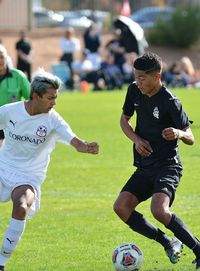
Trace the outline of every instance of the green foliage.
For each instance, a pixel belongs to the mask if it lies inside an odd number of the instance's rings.
[[[86,140],[91,141],[96,140],[100,146],[100,153],[96,156],[76,152],[72,147],[68,147],[59,143],[52,155],[47,177],[42,187],[41,209],[34,219],[27,222],[27,227],[22,239],[7,266],[6,271],[54,271],[114,271],[112,264],[111,257],[114,248],[122,242],[133,242],[141,248],[144,254],[145,262],[142,271],[190,271],[195,270],[191,262],[195,257],[189,249],[184,248],[184,253],[178,265],[172,265],[166,256],[162,247],[154,241],[143,237],[131,231],[113,212],[112,206],[122,186],[133,172],[132,159],[132,144],[122,132],[119,126],[119,120],[125,96],[125,91],[118,91],[108,92],[104,92],[83,94],[79,93],[61,93],[58,99],[56,109],[66,120],[77,135]],[[200,204],[199,171],[200,147],[200,117],[199,110],[200,90],[183,89],[173,91],[180,98],[187,113],[194,122],[192,129],[196,138],[196,143],[193,147],[180,143],[180,152],[184,168],[184,172],[181,183],[178,189],[175,202],[172,208],[186,223],[192,232],[198,237],[200,236],[199,220]],[[0,208],[0,241],[2,239],[9,221],[11,203],[1,203]],[[154,219],[150,213],[150,200],[139,205],[139,210],[154,224],[170,235],[168,230]]]
[[[188,6],[177,8],[176,12],[172,15],[171,19],[167,23],[159,19],[157,23],[154,28],[153,28],[147,33],[148,41],[152,44],[164,46],[168,46],[184,48],[188,48],[196,42],[200,36],[200,27],[199,29],[200,21],[200,6],[188,5]]]

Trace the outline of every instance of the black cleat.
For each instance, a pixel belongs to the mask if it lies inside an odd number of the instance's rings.
[[[0,266],[0,271],[4,271],[4,266]]]
[[[183,249],[183,245],[181,241],[177,239],[172,239],[172,242],[171,240],[167,246],[166,245],[165,251],[170,260],[171,263],[176,264],[179,260],[181,253]]]
[[[195,259],[193,262],[193,264],[196,264],[196,270],[200,270],[200,257],[199,259]]]

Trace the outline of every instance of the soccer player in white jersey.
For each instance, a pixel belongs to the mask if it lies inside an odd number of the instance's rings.
[[[39,208],[40,198],[40,187],[45,177],[50,158],[50,152],[54,149],[56,142],[60,141],[66,144],[72,145],[77,151],[85,153],[97,154],[99,148],[97,142],[88,143],[80,139],[74,134],[69,126],[65,121],[53,108],[54,107],[60,85],[59,78],[41,69],[33,78],[31,85],[31,93],[30,100],[17,102],[0,107],[0,129],[4,129],[5,137],[3,145],[0,149],[0,201],[4,202],[12,200],[13,204],[12,214],[10,223],[5,234],[0,254],[0,270],[4,270],[5,266],[21,237],[24,231],[27,218],[32,216]]]

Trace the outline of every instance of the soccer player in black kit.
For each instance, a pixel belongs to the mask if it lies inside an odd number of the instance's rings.
[[[162,61],[160,57],[153,53],[149,52],[138,58],[134,63],[135,82],[129,85],[127,92],[120,121],[121,128],[127,137],[133,142],[134,164],[137,169],[122,189],[114,205],[114,210],[121,219],[134,231],[148,238],[153,239],[162,245],[171,262],[174,264],[178,262],[182,249],[183,244],[192,249],[195,255],[196,270],[200,270],[200,243],[190,231],[181,219],[174,213],[170,211],[180,179],[182,175],[182,167],[178,152],[178,143],[180,139],[186,144],[191,146],[194,142],[194,138],[190,126],[190,122],[182,107],[181,103],[161,82]],[[168,229],[172,231],[176,238],[172,238],[168,236],[158,228],[153,225],[140,213],[135,210],[138,204],[146,200],[151,197],[151,211],[154,217]],[[136,111],[137,116],[135,129],[133,129],[130,120]]]

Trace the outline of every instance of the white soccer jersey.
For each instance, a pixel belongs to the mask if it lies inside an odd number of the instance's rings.
[[[54,109],[50,110],[49,112],[31,116],[26,112],[24,101],[8,104],[0,107],[0,129],[4,129],[5,136],[4,143],[0,149],[0,168],[10,171],[18,172],[30,177],[39,186],[45,178],[47,169],[50,159],[50,154],[54,148],[57,141],[60,141],[66,144],[70,144],[71,141],[75,136],[68,124],[63,119]]]

